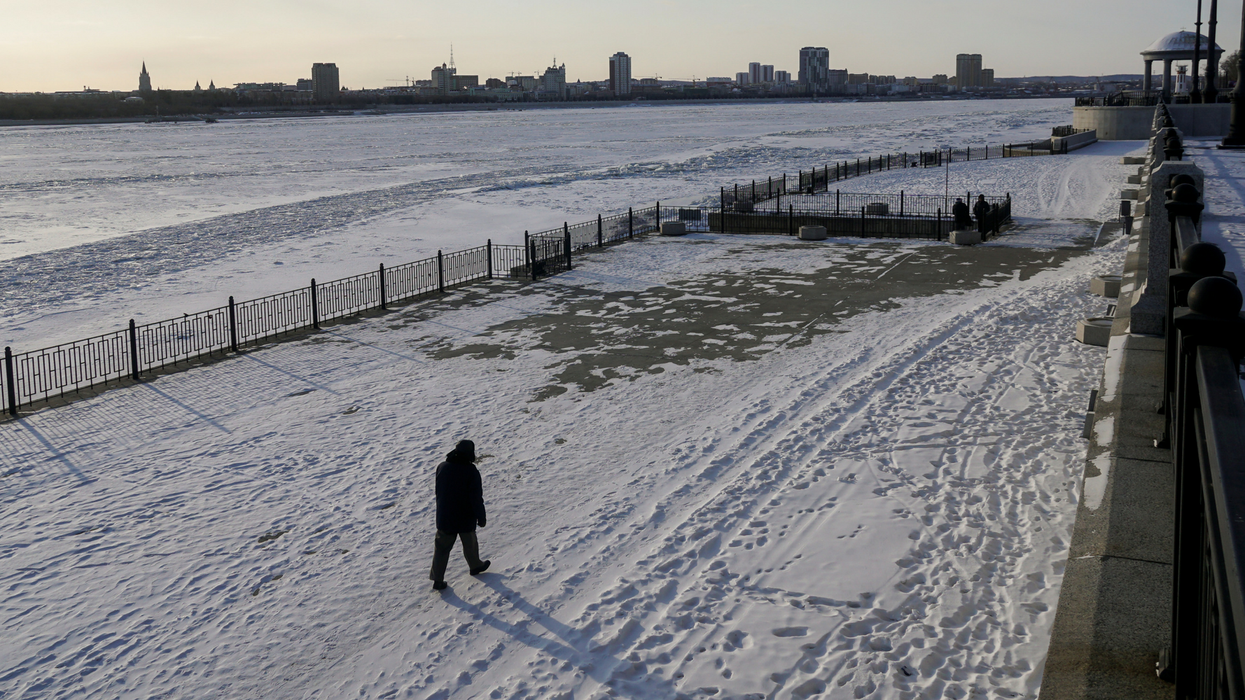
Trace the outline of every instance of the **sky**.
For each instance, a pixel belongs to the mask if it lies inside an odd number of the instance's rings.
[[[290,82],[310,77],[312,62],[336,62],[343,86],[358,89],[404,84],[405,79],[428,79],[432,67],[449,61],[451,44],[459,72],[484,78],[540,73],[555,60],[566,65],[569,81],[607,79],[609,56],[620,50],[632,56],[633,76],[685,79],[735,75],[754,60],[796,74],[801,46],[828,46],[833,67],[858,73],[926,77],[939,73],[954,75],[957,53],[980,53],[997,76],[1138,74],[1144,69],[1139,53],[1163,34],[1194,27],[1197,0],[773,0],[763,3],[735,0],[633,0],[623,3],[585,3],[580,0],[475,0],[469,4],[422,0],[223,0],[183,3],[149,0],[0,0],[0,92],[136,89],[138,72],[145,61],[156,88],[188,89],[214,81],[221,87],[241,82]],[[1241,3],[1224,2],[1217,41],[1229,51],[1240,45]]]

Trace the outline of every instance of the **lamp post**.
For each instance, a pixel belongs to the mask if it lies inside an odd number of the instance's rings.
[[[1194,52],[1192,68],[1192,83],[1190,95],[1190,103],[1195,104],[1202,102],[1202,94],[1199,85],[1199,65],[1200,61],[1202,13],[1202,0],[1198,0],[1197,5],[1197,16],[1195,24],[1195,37]]]
[[[1217,45],[1216,41],[1217,17],[1217,0],[1211,0],[1209,23],[1207,76],[1205,89],[1203,93],[1203,102],[1208,103],[1217,103],[1218,91],[1217,84],[1218,76]]]
[[[1243,2],[1241,45],[1241,50],[1238,54],[1237,64],[1237,79],[1232,94],[1229,134],[1222,141],[1220,148],[1231,149],[1245,149],[1245,80],[1241,80],[1245,75],[1245,2]]]

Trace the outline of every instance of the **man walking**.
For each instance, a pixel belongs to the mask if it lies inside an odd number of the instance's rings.
[[[436,522],[435,553],[430,575],[435,591],[447,588],[444,578],[450,555],[456,539],[461,539],[464,553],[471,575],[475,576],[487,570],[491,562],[479,558],[476,527],[485,528],[486,516],[482,493],[481,476],[475,464],[476,459],[474,442],[463,439],[436,469]]]

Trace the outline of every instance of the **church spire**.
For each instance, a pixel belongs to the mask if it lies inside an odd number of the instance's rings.
[[[139,92],[151,92],[152,90],[150,76],[146,68],[144,59],[142,66],[142,70],[139,77]]]

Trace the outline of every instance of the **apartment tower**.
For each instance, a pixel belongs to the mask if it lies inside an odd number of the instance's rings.
[[[629,95],[631,91],[631,81],[632,75],[631,58],[625,53],[619,52],[609,58],[610,76],[610,89],[616,96]]]

